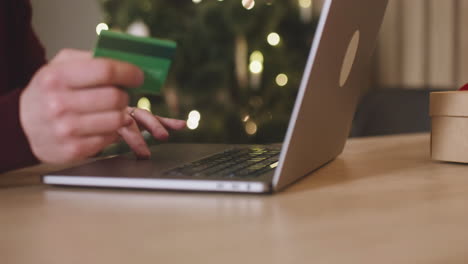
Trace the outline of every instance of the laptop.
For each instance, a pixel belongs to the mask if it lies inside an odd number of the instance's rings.
[[[152,158],[148,160],[136,160],[132,154],[111,157],[43,176],[43,182],[50,185],[125,188],[190,191],[258,193],[270,193],[279,191],[330,162],[342,153],[351,128],[353,118],[360,95],[360,90],[368,78],[368,71],[379,30],[383,20],[388,0],[325,0],[323,7],[285,138],[283,144],[259,145],[198,144],[164,144],[151,147]]]

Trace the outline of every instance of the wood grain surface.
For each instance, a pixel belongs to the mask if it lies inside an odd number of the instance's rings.
[[[44,165],[0,175],[0,253],[1,263],[239,263],[468,263],[468,169],[466,165],[434,162],[429,159],[429,134],[409,135],[355,139],[349,140],[344,153],[333,162],[282,192],[272,195],[250,195],[98,189],[60,188],[41,185],[39,174],[58,168]]]

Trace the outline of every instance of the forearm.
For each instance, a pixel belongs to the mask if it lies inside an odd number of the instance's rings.
[[[19,110],[19,100],[21,93],[21,89],[17,89],[7,94],[0,96],[0,172],[1,172],[27,166],[32,165],[38,162],[37,158],[33,155],[27,138],[20,123]]]

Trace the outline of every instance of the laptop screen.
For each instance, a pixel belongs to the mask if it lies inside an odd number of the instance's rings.
[[[103,1],[103,9],[107,12],[111,28],[127,28],[132,33],[146,32],[155,37],[174,40],[178,45],[175,58],[167,80],[160,96],[141,96],[132,99],[132,104],[149,109],[155,114],[187,120],[188,128],[184,131],[171,134],[170,142],[227,143],[274,143],[283,141],[312,42],[319,14],[320,7],[312,4],[312,0],[286,1],[262,0],[216,0],[168,1],[163,0],[140,7],[140,1]],[[125,16],[118,15],[125,12]]]

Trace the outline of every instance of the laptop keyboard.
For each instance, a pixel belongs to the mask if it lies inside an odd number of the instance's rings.
[[[278,164],[280,149],[268,147],[250,147],[248,148],[237,148],[229,149],[225,151],[175,168],[165,172],[166,176],[184,176],[202,177],[249,178],[258,177],[276,168]]]

